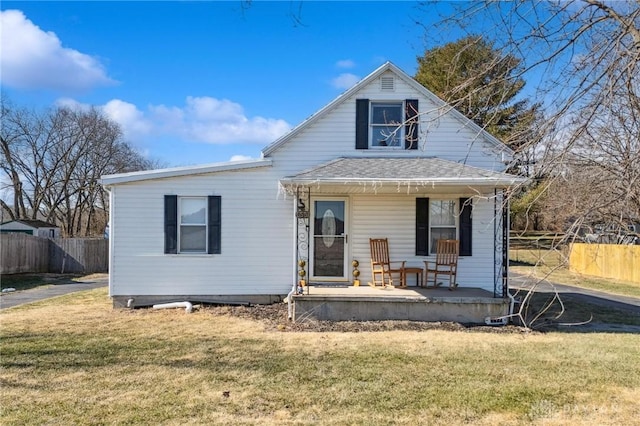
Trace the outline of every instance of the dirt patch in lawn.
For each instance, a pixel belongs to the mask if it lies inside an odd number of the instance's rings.
[[[218,306],[206,305],[201,308],[214,315],[226,315],[253,320],[262,323],[266,329],[287,332],[366,332],[399,330],[412,331],[433,330],[494,333],[531,333],[533,330],[520,326],[517,317],[514,324],[502,326],[471,325],[454,322],[386,321],[320,321],[309,319],[303,322],[293,322],[288,319],[288,308],[285,302],[271,305],[232,306]],[[522,313],[528,324],[539,332],[554,331],[577,332],[595,332],[600,331],[640,333],[640,313],[635,309],[618,309],[603,305],[587,303],[579,298],[566,295],[562,295],[562,304],[558,299],[550,300],[550,294],[533,294],[531,302]]]
[[[269,305],[235,306],[206,306],[201,308],[215,316],[226,315],[257,321],[261,323],[269,330],[277,330],[285,332],[366,332],[399,330],[412,331],[435,330],[471,332],[514,333],[522,333],[529,332],[525,328],[511,325],[503,326],[468,326],[454,322],[430,322],[408,321],[325,321],[307,320],[303,322],[293,322],[288,319],[287,304],[283,303]]]

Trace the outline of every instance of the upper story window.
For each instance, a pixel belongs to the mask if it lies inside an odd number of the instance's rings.
[[[403,102],[371,102],[370,142],[369,147],[380,147],[404,148],[404,131]]]
[[[419,144],[418,137],[419,116],[418,99],[412,99],[384,101],[364,99],[356,99],[355,148],[359,150],[372,149],[417,149]]]

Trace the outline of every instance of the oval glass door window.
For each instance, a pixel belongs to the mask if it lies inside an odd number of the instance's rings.
[[[322,223],[322,237],[323,243],[325,247],[330,248],[334,244],[335,240],[336,226],[336,222],[335,215],[331,209],[327,209],[323,214]]]
[[[346,261],[345,208],[345,200],[331,199],[333,200],[313,200],[312,219],[312,258],[310,269],[312,279],[345,279],[347,274]]]

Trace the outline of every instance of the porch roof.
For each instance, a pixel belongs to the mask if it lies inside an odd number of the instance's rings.
[[[279,182],[286,188],[313,185],[351,184],[376,186],[393,185],[442,186],[448,186],[506,188],[525,181],[522,177],[505,173],[491,171],[434,157],[404,157],[400,158],[374,157],[339,158],[302,172],[296,175],[282,178]]]

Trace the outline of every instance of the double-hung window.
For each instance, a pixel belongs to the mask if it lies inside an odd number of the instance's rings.
[[[467,198],[452,199],[424,198],[416,198],[416,256],[428,256],[435,253],[438,239],[456,239],[460,241],[460,256],[472,256],[472,214],[473,204],[471,199]]]
[[[387,147],[396,148],[404,148],[403,143],[404,139],[403,112],[403,102],[370,102],[371,110],[370,115],[371,119],[370,126],[370,147],[375,148]]]
[[[438,240],[443,239],[450,239],[455,240],[457,237],[457,228],[456,224],[457,220],[456,204],[454,200],[443,200],[431,199],[429,206],[429,215],[430,253],[435,255]]]
[[[178,241],[180,253],[207,253],[207,199],[204,197],[181,197],[179,200],[179,226]]]
[[[168,254],[221,254],[221,196],[207,196],[201,197],[189,196],[165,195],[164,200],[164,225],[165,243],[164,252]]]
[[[418,145],[419,108],[417,99],[393,100],[382,100],[356,99],[356,126],[355,130],[356,142],[355,146],[357,150],[376,149],[417,149]]]

